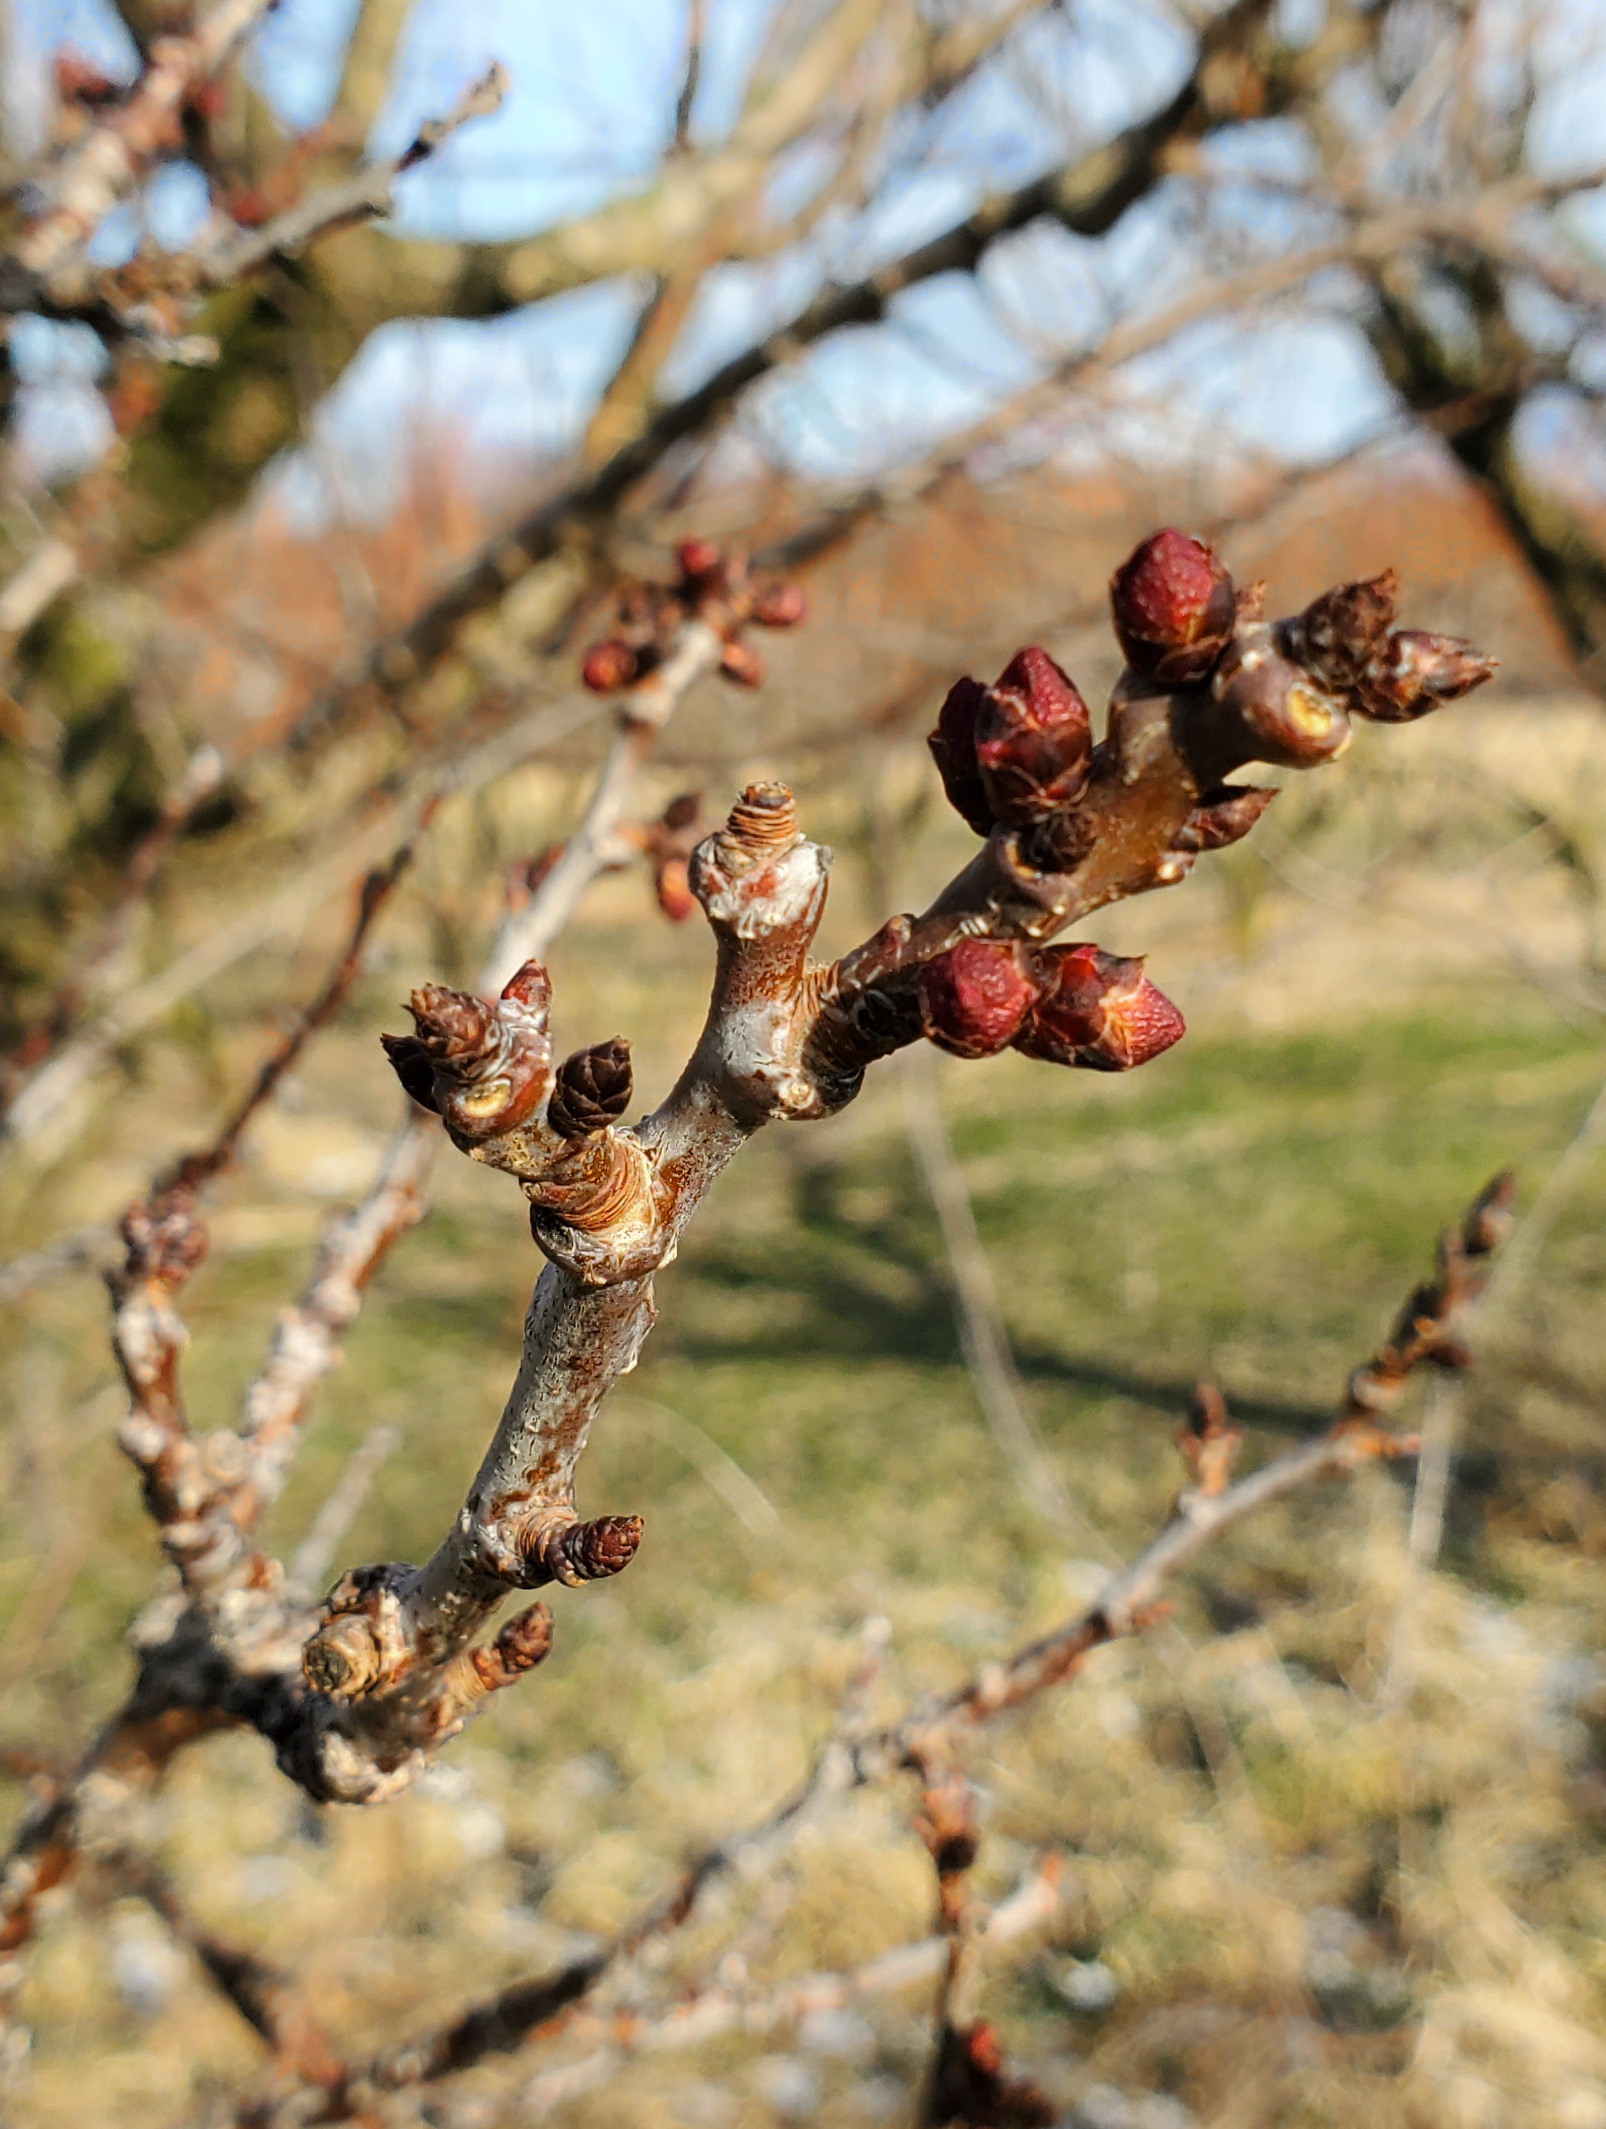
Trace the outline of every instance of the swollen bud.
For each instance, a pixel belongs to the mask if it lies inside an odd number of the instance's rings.
[[[1086,784],[1092,750],[1089,711],[1073,682],[1044,650],[1029,646],[1016,654],[993,687],[983,693],[975,727],[975,757],[993,821],[1023,826],[1074,802]]]
[[[756,688],[763,683],[766,668],[760,655],[739,639],[730,639],[721,646],[720,670],[723,677],[739,685]]]
[[[1045,994],[1027,1014],[1013,1045],[1023,1053],[1047,1061],[1106,1071],[1126,1070],[1146,1062],[1172,1046],[1185,1032],[1185,1022],[1174,1004],[1146,977],[1142,960],[1111,955],[1089,942],[1048,948],[1034,957],[1033,969]]]
[[[808,605],[802,587],[788,581],[765,586],[754,595],[751,618],[760,625],[772,628],[785,628],[797,625],[805,618]]]
[[[611,638],[595,643],[587,653],[582,665],[582,682],[589,690],[606,694],[616,693],[631,684],[638,675],[639,661],[637,650],[621,639]]]
[[[1355,707],[1373,721],[1397,722],[1412,721],[1461,696],[1491,677],[1499,663],[1464,639],[1409,630],[1393,633],[1368,667],[1356,688]]]
[[[1235,593],[1230,575],[1208,546],[1171,527],[1143,541],[1111,578],[1110,595],[1115,633],[1131,666],[1140,673],[1173,687],[1203,680],[1231,639],[1235,620]]]
[[[720,549],[717,544],[705,538],[691,537],[680,542],[676,549],[676,559],[683,577],[693,582],[713,575],[719,570],[722,558]]]
[[[1023,950],[1014,943],[968,938],[930,960],[920,972],[919,1007],[923,1031],[932,1042],[952,1055],[973,1059],[1000,1052],[1010,1044],[1040,994]]]
[[[977,725],[988,692],[981,683],[968,676],[955,682],[942,706],[936,729],[929,735],[927,743],[940,774],[948,800],[976,834],[986,837],[995,823],[990,801],[977,760]]]
[[[1211,693],[1227,731],[1232,733],[1238,758],[1297,768],[1313,767],[1336,757],[1350,741],[1350,726],[1342,700],[1323,689],[1307,670],[1272,648],[1272,631],[1260,625],[1237,638],[1211,679]]]
[[[620,1036],[571,1055],[560,1068],[548,1108],[548,1122],[555,1133],[568,1140],[599,1132],[621,1117],[631,1098],[633,1078],[628,1041]]]

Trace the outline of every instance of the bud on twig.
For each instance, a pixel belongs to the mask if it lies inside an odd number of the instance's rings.
[[[801,587],[791,582],[780,582],[764,587],[753,598],[752,619],[760,625],[769,628],[788,628],[800,624],[807,614],[807,599]]]
[[[600,1131],[618,1119],[629,1105],[632,1089],[632,1070],[628,1040],[619,1036],[571,1055],[559,1069],[556,1086],[548,1104],[548,1120],[553,1131],[567,1140]]]
[[[1278,793],[1274,787],[1236,786],[1228,784],[1207,791],[1173,840],[1172,849],[1191,854],[1227,847],[1246,836]]]
[[[1211,693],[1225,720],[1240,731],[1248,759],[1295,768],[1311,767],[1335,758],[1350,742],[1350,725],[1341,700],[1321,688],[1305,669],[1274,649],[1272,631],[1261,623],[1241,632],[1222,658],[1211,680]]]
[[[1025,950],[1011,942],[968,938],[930,960],[920,972],[919,1007],[923,1031],[935,1045],[953,1055],[973,1059],[997,1053],[1009,1046],[1041,992],[1028,970]]]
[[[991,803],[977,759],[977,726],[988,692],[981,683],[967,676],[953,684],[940,710],[936,729],[928,736],[928,744],[950,803],[976,834],[986,837],[995,823]]]
[[[630,685],[639,676],[640,660],[636,649],[620,638],[608,638],[595,643],[586,654],[582,666],[582,683],[592,691],[606,694],[617,693]]]
[[[1034,970],[1046,994],[1028,1013],[1013,1045],[1025,1054],[1051,1062],[1107,1071],[1128,1070],[1162,1053],[1181,1038],[1186,1026],[1176,1006],[1146,977],[1142,960],[1108,954],[1089,942],[1050,947],[1034,957]]]
[[[1070,678],[1046,652],[1032,645],[1017,653],[993,687],[984,693],[976,723],[975,756],[993,820],[1011,825],[1024,825],[1076,800],[1086,783],[1092,753],[1088,707]]]
[[[508,982],[496,1004],[437,984],[414,990],[408,1008],[416,1024],[413,1037],[381,1037],[388,1057],[409,1094],[441,1115],[455,1137],[475,1143],[515,1128],[533,1113],[550,1086],[550,1043],[546,1032],[550,989],[543,965],[531,960]]]
[[[640,1516],[613,1516],[549,1527],[540,1532],[530,1549],[532,1565],[541,1573],[567,1587],[577,1587],[587,1581],[609,1578],[627,1566],[639,1547],[644,1527]]]
[[[733,637],[723,644],[720,655],[720,671],[722,676],[738,685],[756,688],[762,684],[765,676],[765,667],[762,657],[742,640]]]
[[[1178,1445],[1200,1493],[1211,1498],[1222,1493],[1229,1482],[1244,1432],[1232,1423],[1226,1402],[1217,1386],[1205,1380],[1197,1383],[1190,1398],[1187,1423],[1178,1437]]]
[[[1339,585],[1318,597],[1299,615],[1279,625],[1280,647],[1324,686],[1340,693],[1355,686],[1383,645],[1394,622],[1399,581],[1393,569],[1386,569],[1376,578]]]
[[[1379,656],[1371,662],[1355,692],[1355,707],[1370,720],[1390,723],[1412,721],[1463,695],[1492,676],[1499,663],[1464,639],[1409,630],[1392,633]]]
[[[1115,633],[1132,668],[1169,686],[1193,684],[1204,678],[1231,639],[1236,614],[1233,580],[1208,546],[1171,527],[1144,540],[1111,579],[1110,594]]]

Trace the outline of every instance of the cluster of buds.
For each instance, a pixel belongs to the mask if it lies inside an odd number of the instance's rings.
[[[514,1129],[532,1116],[552,1085],[549,1027],[550,985],[542,963],[532,960],[521,968],[494,1002],[440,985],[428,984],[412,992],[407,1008],[415,1022],[413,1035],[380,1037],[387,1056],[409,1097],[439,1115],[457,1141],[471,1146]]]
[[[743,640],[742,631],[750,622],[766,628],[789,628],[803,620],[807,605],[801,587],[789,582],[753,583],[744,554],[702,538],[688,538],[676,548],[677,579],[670,587],[631,582],[622,589],[614,631],[589,647],[582,664],[582,682],[596,693],[619,694],[644,679],[670,655],[682,624],[695,617],[714,629],[722,642],[720,670],[733,683],[756,688],[764,680],[764,660]]]
[[[1142,960],[1109,954],[1085,941],[1033,950],[1017,942],[978,938],[964,940],[930,960],[921,970],[918,998],[923,1031],[934,1044],[956,1056],[979,1059],[1011,1047],[1042,1061],[1105,1071],[1125,1071],[1167,1051],[1186,1031],[1180,1012],[1145,975]]]

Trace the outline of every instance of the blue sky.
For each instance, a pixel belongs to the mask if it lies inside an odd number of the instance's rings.
[[[392,153],[494,56],[510,70],[513,91],[497,117],[467,129],[402,185],[398,225],[417,234],[477,238],[523,236],[645,181],[668,138],[687,34],[682,0],[476,0],[416,0],[371,147]],[[1192,270],[1180,194],[1164,186],[1099,245],[1036,229],[999,248],[981,277],[950,276],[906,293],[885,328],[840,336],[756,396],[746,424],[772,454],[812,477],[852,476],[976,418],[1052,359],[1090,343],[1120,308],[1164,299]],[[829,276],[849,278],[945,227],[990,189],[1018,183],[1156,107],[1183,76],[1189,44],[1158,0],[1074,0],[1039,17],[1010,61],[986,68],[936,120],[912,117],[893,145],[885,182],[869,214],[831,219],[794,254],[712,275],[667,372],[666,390],[683,390],[762,330],[783,321]],[[399,323],[374,335],[322,412],[315,450],[277,476],[286,499],[315,517],[338,488],[344,507],[383,510],[398,477],[397,435],[433,415],[490,460],[554,455],[572,441],[625,342],[641,290],[621,281],[578,290],[491,325]],[[1204,427],[1250,448],[1313,461],[1342,451],[1389,419],[1389,400],[1338,282],[1255,327],[1208,325],[1132,369],[1129,380],[1175,416],[1147,422],[1155,450]],[[1606,161],[1606,72],[1596,0],[1573,0],[1538,17],[1543,87],[1529,135],[1533,162],[1548,171]],[[315,123],[331,98],[356,0],[283,0],[250,55],[257,81],[289,127]],[[19,352],[35,384],[23,417],[41,459],[93,445],[96,415],[85,341],[38,333]],[[13,0],[18,48],[11,81],[15,115],[35,113],[45,51],[67,41],[113,71],[132,65],[121,27],[100,0]],[[695,131],[712,140],[731,123],[771,0],[712,0]],[[1214,233],[1245,253],[1278,247],[1297,234],[1301,210],[1244,184],[1218,191]],[[1220,171],[1300,176],[1304,149],[1289,126],[1240,127],[1213,151]],[[145,212],[160,239],[179,242],[200,201],[195,172],[166,171]],[[1521,8],[1490,11],[1487,66],[1496,79]],[[1308,35],[1320,21],[1321,0],[1285,0],[1285,21]],[[1606,251],[1606,219],[1600,194],[1580,212],[1579,230]],[[130,214],[106,238],[131,244],[139,225]]]

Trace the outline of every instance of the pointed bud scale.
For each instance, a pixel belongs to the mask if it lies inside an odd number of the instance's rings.
[[[1409,630],[1393,633],[1362,677],[1356,691],[1356,708],[1370,720],[1386,722],[1412,721],[1461,696],[1493,676],[1499,663],[1464,639]]]
[[[1246,836],[1278,793],[1270,787],[1219,785],[1206,792],[1172,842],[1171,848],[1190,854],[1227,847]]]
[[[601,1131],[625,1112],[631,1098],[633,1077],[628,1040],[619,1037],[571,1055],[560,1068],[548,1108],[548,1120],[553,1131],[567,1140]]]
[[[1280,625],[1281,648],[1325,687],[1342,692],[1354,686],[1383,645],[1395,620],[1398,586],[1396,573],[1388,568],[1376,578],[1343,584],[1319,596],[1299,615]]]
[[[379,1040],[407,1096],[422,1108],[438,1114],[439,1110],[434,1091],[434,1068],[424,1047],[415,1036],[382,1033]]]
[[[755,594],[751,618],[760,625],[771,628],[788,628],[802,623],[807,611],[806,597],[801,587],[792,583],[784,582],[767,586]]]
[[[985,692],[976,723],[975,757],[993,819],[1017,827],[1072,804],[1086,784],[1092,749],[1089,710],[1072,681],[1045,651],[1029,646],[1017,653],[993,687]]]
[[[920,972],[919,1006],[923,1031],[934,1044],[953,1055],[972,1059],[994,1054],[1009,1046],[1039,994],[1022,949],[1012,943],[969,938],[933,958]]]
[[[1181,1013],[1145,975],[1142,960],[1110,955],[1089,942],[1049,948],[1035,957],[1034,968],[1046,994],[1029,1013],[1013,1043],[1022,1053],[1047,1061],[1106,1071],[1127,1070],[1146,1062],[1172,1046],[1186,1031]]]
[[[723,677],[739,685],[755,688],[762,685],[765,675],[764,663],[759,654],[740,640],[733,639],[723,644],[721,651],[720,670]]]
[[[954,683],[943,703],[936,728],[926,741],[935,761],[949,801],[974,832],[985,837],[995,824],[990,802],[977,761],[977,725],[988,692],[981,683],[967,676]]]
[[[1142,543],[1111,578],[1110,593],[1115,632],[1128,661],[1138,672],[1172,686],[1191,684],[1203,678],[1230,641],[1235,619],[1235,595],[1232,579],[1208,546],[1173,528],[1165,528]]]
[[[582,666],[582,681],[587,688],[598,693],[616,693],[631,684],[638,674],[639,662],[637,652],[628,644],[618,638],[609,638],[594,644],[586,654]]]

